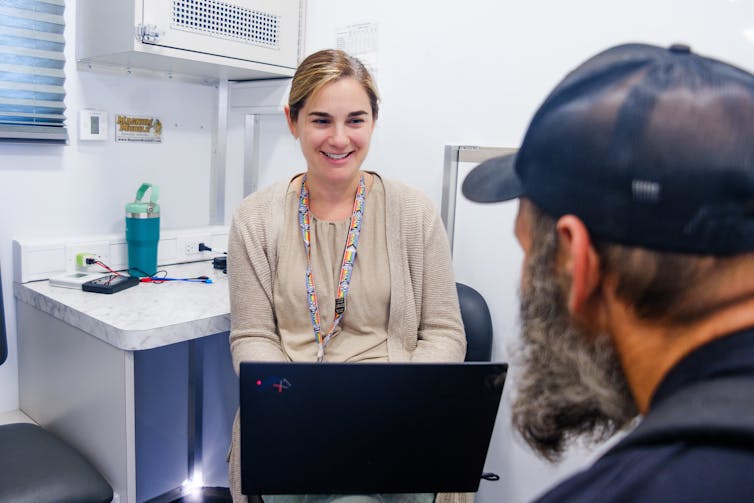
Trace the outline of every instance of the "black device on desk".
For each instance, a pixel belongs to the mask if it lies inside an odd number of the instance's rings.
[[[138,277],[111,274],[107,276],[89,281],[82,284],[82,290],[89,292],[111,294],[139,284],[140,280]]]
[[[507,371],[506,363],[286,363],[240,362],[240,414],[242,490],[244,494],[335,494],[473,492],[478,490]]]
[[[222,256],[220,257],[214,257],[213,260],[213,268],[223,270],[224,273],[227,273],[227,258],[226,256]]]

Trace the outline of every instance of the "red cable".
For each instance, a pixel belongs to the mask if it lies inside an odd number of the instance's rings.
[[[118,276],[122,276],[120,273],[112,269],[108,266],[100,261],[96,260],[95,259],[95,264]]]

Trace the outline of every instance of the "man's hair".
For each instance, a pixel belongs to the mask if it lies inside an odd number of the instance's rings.
[[[652,320],[662,320],[669,323],[682,324],[694,321],[721,307],[727,302],[716,298],[708,289],[719,280],[722,272],[731,267],[743,255],[723,256],[699,255],[657,251],[635,246],[628,246],[592,237],[592,242],[599,258],[602,273],[616,279],[616,296],[630,306],[639,319]],[[536,238],[538,233],[555,232],[556,220],[532,203],[527,206],[531,208],[532,230]]]

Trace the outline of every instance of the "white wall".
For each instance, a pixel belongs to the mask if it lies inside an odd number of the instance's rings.
[[[163,229],[209,225],[210,165],[212,154],[212,133],[216,128],[217,88],[173,81],[109,75],[77,71],[75,61],[75,44],[76,0],[67,0],[65,10],[67,121],[71,141],[65,146],[0,144],[0,260],[2,270],[2,285],[9,339],[9,359],[0,369],[0,412],[18,408],[18,399],[15,306],[12,290],[11,240],[21,238],[46,238],[124,232],[125,204],[133,200],[140,183],[147,181],[160,185],[161,225]],[[162,144],[140,144],[114,143],[112,120],[115,113],[158,117],[164,124]],[[78,110],[92,107],[110,113],[110,140],[103,142],[78,142]]]
[[[647,42],[668,45],[674,42],[688,42],[696,52],[719,57],[754,71],[754,3],[743,0],[576,0],[474,0],[455,2],[382,0],[373,2],[346,0],[308,0],[307,52],[335,46],[337,28],[350,24],[375,21],[378,25],[377,81],[382,95],[382,108],[367,166],[389,176],[401,179],[425,190],[439,205],[442,191],[443,147],[447,144],[516,147],[520,142],[530,118],[551,88],[573,67],[591,55],[616,43]],[[500,483],[483,482],[476,502],[489,503],[527,501],[558,480],[587,463],[597,453],[584,449],[572,450],[562,466],[550,467],[528,452],[508,429],[497,428],[487,465],[502,476]],[[502,341],[514,340],[517,312],[515,297],[520,253],[513,242],[510,220],[516,208],[507,208],[507,221],[489,220],[497,224],[489,227],[495,248],[509,251],[490,263],[476,264],[477,274],[497,276],[506,294],[486,299],[497,308],[495,355],[506,354]],[[510,399],[510,388],[506,389],[504,400]],[[462,264],[468,273],[474,266]],[[505,416],[509,409],[505,406],[500,410]]]
[[[754,5],[744,0],[608,0],[472,0],[457,2],[383,0],[379,1],[308,0],[307,52],[334,46],[337,27],[360,22],[378,22],[379,38],[377,83],[383,98],[377,134],[368,161],[369,167],[422,187],[440,203],[443,144],[517,146],[536,107],[565,72],[594,53],[613,44],[636,41],[667,45],[681,40],[690,43],[695,51],[717,56],[749,68],[754,67],[753,46],[743,33],[754,28]]]

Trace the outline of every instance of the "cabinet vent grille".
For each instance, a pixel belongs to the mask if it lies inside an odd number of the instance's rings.
[[[202,33],[207,35],[244,42],[273,49],[279,49],[280,21],[280,16],[215,0],[173,0],[172,11],[172,27],[183,30]]]

